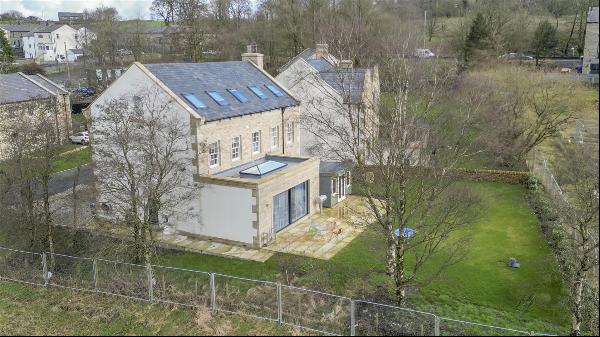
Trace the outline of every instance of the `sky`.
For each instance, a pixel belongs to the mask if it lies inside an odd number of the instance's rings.
[[[85,9],[91,10],[103,4],[108,7],[115,7],[124,19],[133,19],[137,18],[146,19],[151,19],[150,8],[152,0],[0,0],[0,13],[12,10],[20,11],[25,16],[33,15],[41,18],[45,20],[58,20],[57,12],[61,11],[66,12],[81,12]]]

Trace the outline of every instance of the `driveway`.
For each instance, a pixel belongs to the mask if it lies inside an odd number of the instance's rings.
[[[54,195],[72,189],[77,173],[77,169],[75,168],[57,173],[52,176],[49,182],[49,189],[50,195]],[[90,164],[83,166],[82,165],[78,181],[78,185],[88,184],[93,181],[93,171]]]

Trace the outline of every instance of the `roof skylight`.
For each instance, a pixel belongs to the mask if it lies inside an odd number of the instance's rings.
[[[182,94],[183,97],[197,109],[206,108],[207,108],[206,104],[193,94]]]
[[[279,97],[283,97],[284,95],[276,86],[269,84],[264,85],[276,96]]]
[[[249,101],[249,99],[240,91],[236,89],[229,89],[228,91],[237,99],[242,103],[245,103]]]
[[[229,104],[229,102],[223,97],[218,93],[214,91],[207,91],[207,94],[216,101],[219,105],[224,106],[230,105]]]
[[[255,86],[249,86],[248,88],[261,99],[266,99],[269,97],[265,95],[264,92],[257,87]]]

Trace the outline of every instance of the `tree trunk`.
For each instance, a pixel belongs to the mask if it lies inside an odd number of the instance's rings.
[[[396,239],[391,225],[386,228],[387,236],[386,238],[387,242],[386,265],[386,272],[389,276],[393,276],[396,270]]]
[[[576,283],[574,291],[573,302],[572,323],[572,327],[571,336],[580,336],[580,328],[582,320],[582,316],[581,309],[582,305],[583,283],[584,282],[583,277],[579,271],[577,275]]]
[[[73,199],[73,224],[76,228],[77,224],[77,197],[76,188],[78,184],[80,174],[81,166],[77,166],[77,172],[74,180],[73,183],[72,195]]]
[[[405,265],[404,254],[405,250],[404,248],[404,244],[400,238],[400,242],[396,243],[396,251],[395,255],[396,259],[395,284],[396,290],[396,301],[398,306],[403,306],[405,302],[406,298],[406,291],[405,287],[406,283]]]

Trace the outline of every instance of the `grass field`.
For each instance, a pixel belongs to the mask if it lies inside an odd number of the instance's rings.
[[[290,335],[293,331],[275,324],[259,320],[247,319],[232,315],[213,314],[204,309],[200,310],[185,309],[159,304],[152,304],[120,298],[53,288],[46,289],[0,280],[0,335]]]
[[[451,318],[488,323],[510,327],[557,333],[561,333],[568,324],[562,283],[557,264],[543,237],[536,217],[527,205],[526,190],[520,186],[495,183],[469,183],[470,187],[482,197],[481,217],[477,223],[457,235],[470,235],[472,239],[468,254],[462,261],[452,266],[432,282],[411,295],[409,305]],[[384,274],[384,245],[376,231],[368,230],[355,240],[330,261],[324,261],[284,255],[276,255],[264,264],[187,253],[166,257],[162,263],[182,267],[278,281],[355,297],[380,300],[391,299],[393,285]],[[422,280],[437,270],[435,266],[443,256],[424,267]],[[517,258],[521,264],[521,269],[507,268],[509,257]]]

